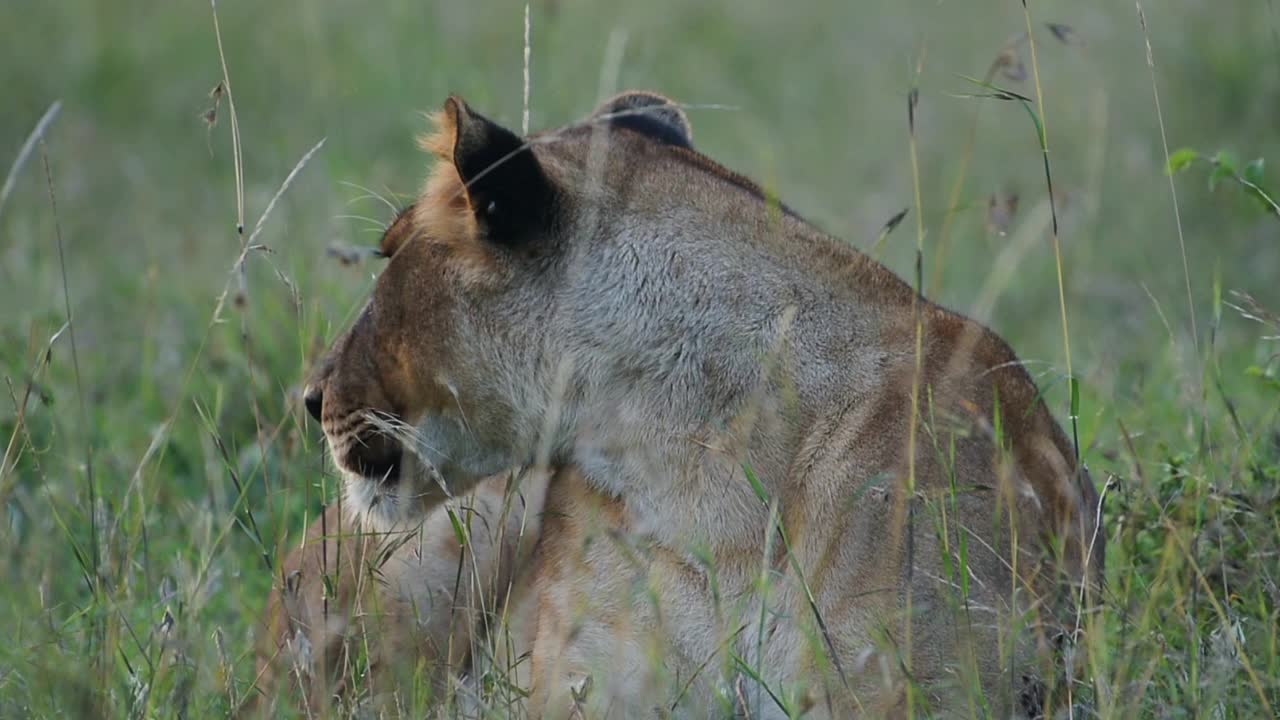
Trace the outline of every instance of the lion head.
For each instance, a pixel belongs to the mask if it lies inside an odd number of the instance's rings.
[[[401,211],[381,238],[380,254],[388,260],[364,309],[315,370],[304,395],[308,411],[321,422],[333,457],[344,476],[348,508],[382,526],[413,520],[454,492],[460,492],[480,478],[533,459],[554,460],[571,440],[566,432],[587,367],[567,368],[562,344],[552,331],[568,312],[590,309],[603,326],[624,324],[625,305],[647,299],[608,275],[628,271],[619,265],[598,274],[587,246],[606,235],[639,231],[629,242],[645,242],[638,218],[664,205],[652,192],[685,193],[677,184],[647,181],[642,190],[620,180],[640,163],[668,163],[700,173],[712,164],[691,151],[691,131],[684,113],[667,99],[651,93],[629,92],[607,101],[585,122],[523,139],[473,110],[461,98],[451,97],[434,117],[435,131],[419,142],[437,161],[417,202]],[[750,184],[725,171],[730,182],[756,193]],[[629,285],[644,271],[630,261]],[[665,213],[661,222],[679,222],[677,214]]]

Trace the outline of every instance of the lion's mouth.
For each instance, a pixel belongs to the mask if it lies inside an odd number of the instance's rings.
[[[353,443],[347,452],[343,464],[348,471],[370,482],[381,485],[392,485],[398,480],[403,463],[404,451],[400,443],[379,433],[369,435]]]
[[[398,480],[402,462],[403,451],[398,451],[393,455],[383,459],[371,460],[361,460],[356,467],[357,473],[368,480],[384,484],[392,484]]]

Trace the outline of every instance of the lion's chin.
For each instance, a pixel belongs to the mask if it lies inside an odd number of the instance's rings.
[[[389,478],[371,478],[355,473],[343,472],[344,485],[343,512],[364,530],[375,532],[392,532],[410,530],[416,527],[443,496],[439,483],[433,481],[434,472],[411,460],[402,463],[395,475]]]

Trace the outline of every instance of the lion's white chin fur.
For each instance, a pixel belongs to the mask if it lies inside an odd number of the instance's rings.
[[[451,418],[432,416],[418,423],[411,432],[399,434],[404,450],[395,477],[383,480],[371,478],[344,470],[344,513],[366,531],[391,532],[411,530],[417,527],[430,512],[452,496],[464,494],[482,478],[507,470],[515,465],[510,454],[479,444],[461,422]]]
[[[418,459],[406,454],[395,477],[384,480],[372,479],[355,473],[343,472],[343,512],[364,530],[375,532],[392,532],[408,530],[418,525],[439,500],[445,497],[442,487],[435,479],[438,475],[434,469],[426,466]]]

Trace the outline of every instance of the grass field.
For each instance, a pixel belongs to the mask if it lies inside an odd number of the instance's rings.
[[[531,129],[578,119],[615,88],[647,87],[702,108],[689,111],[701,150],[764,183],[819,226],[878,256],[906,278],[914,275],[917,217],[922,222],[926,294],[993,325],[1028,362],[1062,423],[1071,411],[1068,376],[1077,378],[1081,453],[1106,496],[1108,589],[1105,620],[1089,648],[1087,710],[1102,717],[1267,718],[1280,707],[1280,223],[1239,180],[1279,189],[1275,169],[1249,164],[1260,157],[1280,164],[1280,7],[1270,0],[1144,2],[1145,30],[1132,2],[970,2],[923,0],[812,3],[540,0],[531,6]],[[450,91],[512,128],[522,123],[524,6],[516,3],[221,2],[217,9],[233,97],[209,97],[224,77],[208,3],[2,2],[0,170],[6,170],[52,102],[62,104],[0,195],[0,510],[0,717],[204,717],[224,714],[252,680],[252,630],[270,587],[276,545],[298,534],[336,485],[298,395],[306,371],[367,295],[377,264],[340,264],[328,249],[373,244],[391,212],[374,194],[402,202],[416,191],[428,164],[412,140]],[[243,145],[243,220],[255,246],[241,257],[230,99]],[[916,207],[907,123],[908,95],[916,86],[920,207]],[[1204,154],[1169,182],[1166,152],[1188,147]],[[1042,119],[1054,189],[1051,209],[1035,118]],[[325,140],[264,218],[287,175],[320,140]],[[991,82],[1031,100],[1000,99],[968,78]],[[906,207],[907,221],[882,239],[881,227]]]

